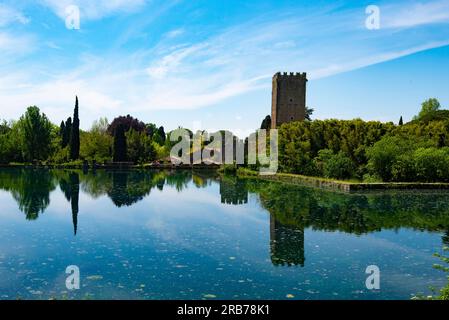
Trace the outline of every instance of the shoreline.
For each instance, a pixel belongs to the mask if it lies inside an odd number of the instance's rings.
[[[15,168],[38,169],[60,169],[83,170],[112,170],[116,169],[121,170],[143,170],[145,169],[156,170],[154,169],[161,170],[186,169],[217,170],[221,167],[218,165],[176,165],[168,164],[150,165],[146,164],[142,165],[120,164],[96,164],[95,166],[91,165],[67,164],[43,164],[39,165],[31,164],[0,164],[0,168]]]
[[[240,168],[237,172],[237,176],[244,178],[254,178],[264,180],[284,183],[318,188],[335,191],[339,191],[348,193],[364,191],[408,190],[449,190],[449,183],[433,183],[411,182],[384,182],[374,183],[354,182],[337,180],[317,177],[305,176],[293,174],[282,173],[278,173],[274,175],[259,175],[258,172],[247,169]]]
[[[340,180],[285,173],[278,173],[274,175],[260,175],[259,172],[244,168],[238,168],[235,174],[237,177],[263,180],[316,188],[340,192],[350,193],[367,191],[422,190],[445,190],[449,191],[449,183],[441,182],[434,183],[412,182],[380,182],[372,183],[345,181]],[[92,171],[93,170],[197,170],[219,170],[222,166],[213,164],[191,165],[181,165],[165,164],[153,165],[147,164],[143,165],[119,164],[96,164],[95,166],[78,164],[29,164],[13,163],[11,164],[0,164],[0,169],[5,168],[45,169],[59,169]]]

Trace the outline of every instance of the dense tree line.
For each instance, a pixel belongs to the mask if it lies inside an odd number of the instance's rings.
[[[424,182],[449,181],[449,110],[442,110],[437,99],[429,99],[422,104],[422,108],[418,115],[409,123],[404,123],[401,116],[398,125],[374,121],[352,120],[310,120],[285,124],[279,127],[279,168],[283,172],[342,179],[356,179],[370,182],[379,181],[420,181]],[[88,131],[80,131],[79,102],[77,96],[73,115],[57,127],[35,106],[29,107],[23,116],[17,121],[5,122],[0,123],[0,163],[43,161],[62,163],[85,160],[101,162],[122,162],[147,163],[167,157],[175,142],[170,140],[171,132],[166,133],[163,127],[158,127],[154,124],[144,122],[129,115],[117,117],[110,124],[106,118],[96,121]],[[270,130],[271,119],[268,115],[263,121],[261,127]],[[314,109],[308,109],[309,119]],[[193,132],[189,131],[190,137],[194,136]]]
[[[412,121],[403,125],[402,116],[399,125],[372,121],[366,122],[359,119],[346,121],[342,120],[334,120],[294,122],[282,125],[279,129],[280,165],[281,171],[300,174],[342,179],[355,179],[369,181],[420,181],[424,182],[449,181],[449,117],[446,110],[440,110],[439,103],[433,98],[423,103],[421,113]]]
[[[164,127],[158,127],[154,124],[147,124],[129,115],[115,118],[110,124],[105,117],[95,121],[90,130],[86,131],[80,130],[79,107],[79,101],[77,96],[73,116],[62,122],[59,127],[52,124],[44,113],[35,106],[29,107],[23,116],[18,121],[0,122],[0,163],[28,163],[36,161],[54,163],[73,163],[85,160],[101,162],[112,162],[110,161],[141,163],[150,162],[164,157],[169,154],[166,135]]]

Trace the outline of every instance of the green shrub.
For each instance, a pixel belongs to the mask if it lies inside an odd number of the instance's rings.
[[[344,152],[340,151],[339,153],[333,156],[325,163],[324,170],[324,175],[325,177],[341,179],[346,179],[350,178],[354,175],[355,167],[352,161]]]
[[[413,155],[410,151],[409,153],[402,154],[398,156],[392,165],[391,171],[392,177],[392,181],[399,182],[407,182],[416,180],[416,174],[415,163]]]
[[[225,164],[220,167],[219,172],[224,174],[227,175],[236,175],[237,171],[237,166],[234,164]]]
[[[64,147],[66,148],[59,149],[54,153],[51,159],[51,161],[57,164],[60,164],[65,163],[68,161],[69,157],[69,146]]]
[[[356,168],[352,161],[345,153],[341,151],[336,154],[334,154],[332,150],[328,149],[323,149],[318,152],[318,157],[314,159],[314,163],[316,167],[318,172],[323,176],[327,178],[346,179],[351,178],[354,174]]]
[[[377,183],[382,182],[382,179],[378,176],[368,173],[367,173],[363,175],[363,182],[368,183]]]
[[[415,168],[416,172],[416,179],[419,181],[428,182],[445,181],[449,181],[449,148],[444,148],[439,149],[435,148],[419,148],[415,151],[413,155]]]
[[[366,122],[360,119],[350,120],[321,120],[298,122],[293,122],[280,126],[279,131],[279,167],[282,172],[310,175],[316,175],[323,171],[318,162],[314,161],[316,157],[319,157],[319,152],[324,149],[328,149],[335,153],[342,151],[358,166],[362,166],[366,165],[366,150],[385,135],[390,132],[396,127],[391,123],[382,123],[374,121]]]
[[[378,175],[383,181],[389,181],[393,180],[393,166],[399,159],[402,155],[412,152],[416,145],[416,141],[414,141],[408,137],[392,136],[386,136],[379,141],[375,143],[372,147],[367,150],[368,162],[368,166],[372,174]],[[399,175],[399,172],[395,173]]]

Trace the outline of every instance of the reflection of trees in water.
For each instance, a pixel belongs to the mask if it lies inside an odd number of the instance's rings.
[[[399,192],[355,194],[344,194],[309,188],[257,181],[248,181],[248,187],[250,191],[259,195],[261,205],[269,211],[271,215],[270,227],[271,235],[271,257],[274,265],[303,265],[305,259],[304,248],[304,228],[310,228],[327,231],[341,231],[357,235],[389,229],[397,230],[401,228],[409,228],[434,232],[446,232],[442,239],[445,244],[449,244],[449,203],[445,192]]]
[[[152,189],[155,188],[162,191],[165,185],[173,187],[179,192],[187,188],[189,182],[192,181],[198,188],[207,186],[213,175],[206,171],[199,175],[188,170],[160,171],[152,170],[136,171],[97,171],[95,176],[91,174],[82,177],[82,190],[96,198],[102,195],[107,195],[117,207],[130,206],[142,200],[149,195]]]
[[[304,229],[283,225],[272,216],[270,216],[270,240],[271,260],[274,266],[288,266],[299,265],[303,267],[305,262],[304,237]]]
[[[442,237],[443,244],[446,246],[449,246],[449,230],[446,230],[445,234]]]
[[[187,188],[188,184],[191,180],[192,179],[192,175],[191,171],[183,170],[178,170],[180,171],[170,172],[173,174],[168,174],[166,178],[166,184],[172,187],[175,187],[178,192],[182,192],[183,190]]]
[[[79,173],[75,172],[70,172],[65,174],[60,177],[60,187],[66,198],[71,204],[72,217],[72,221],[74,230],[74,235],[78,234],[77,233],[78,224],[79,202],[80,180]]]
[[[229,178],[230,177],[223,177],[220,181],[220,187],[221,203],[226,204],[230,204],[237,205],[244,204],[248,203],[248,190],[246,186],[246,180]]]
[[[141,174],[134,172],[112,172],[112,189],[108,190],[107,194],[113,202],[117,207],[130,206],[140,201],[149,194],[153,186],[149,183],[147,175]]]
[[[306,228],[311,227],[315,229],[329,231],[340,231],[357,234],[363,234],[388,229],[410,228],[421,230],[441,232],[449,230],[449,201],[447,201],[448,194],[443,192],[421,192],[417,193],[409,192],[370,193],[362,194],[346,194],[302,187],[286,185],[278,183],[267,183],[250,181],[248,185],[250,191],[259,195],[261,204],[265,208],[282,224]]]
[[[82,174],[81,180],[82,178],[81,190],[86,193],[93,198],[96,199],[107,194],[108,191],[112,189],[113,186],[110,172],[103,170],[96,170],[83,175]]]
[[[10,192],[18,203],[21,211],[25,213],[28,219],[33,220],[50,205],[50,192],[56,189],[57,182],[65,197],[71,204],[75,222],[78,211],[78,200],[80,188],[92,197],[96,198],[106,195],[119,207],[132,205],[140,201],[150,194],[151,190],[155,188],[162,191],[165,185],[173,187],[180,192],[186,188],[191,180],[197,188],[203,188],[209,185],[212,180],[216,178],[216,174],[211,171],[193,172],[188,170],[160,171],[151,170],[139,171],[113,171],[99,170],[81,175],[81,171],[75,170],[16,169],[8,168],[0,170],[0,188]]]
[[[276,215],[270,214],[270,242],[271,260],[274,266],[304,266],[305,261],[304,246],[304,227],[300,224],[291,223],[289,221],[285,224],[277,220]],[[297,203],[286,201],[272,202],[270,197],[271,193],[264,194],[261,185],[257,187],[257,182],[225,176],[220,179],[220,189],[221,203],[237,205],[246,204],[248,200],[249,189],[260,195],[262,205],[270,211],[271,206],[275,206],[277,211],[282,212],[284,215],[289,216],[295,221],[301,211],[307,211],[308,208],[302,206],[303,202]],[[269,184],[274,186],[276,184]]]
[[[199,188],[206,187],[216,175],[206,171],[197,174],[187,170],[177,171],[110,171],[100,170],[81,175],[79,170],[11,169],[1,169],[0,174],[0,189],[9,191],[17,202],[20,210],[26,214],[26,218],[30,220],[37,219],[40,213],[44,212],[50,203],[50,193],[55,189],[58,182],[61,190],[67,200],[71,203],[72,217],[75,235],[77,230],[79,207],[79,194],[80,188],[95,199],[106,194],[117,207],[130,206],[140,201],[149,194],[154,187],[162,191],[165,184],[173,187],[180,191],[186,188],[189,182],[193,180],[195,185]]]
[[[209,179],[206,179],[200,175],[192,173],[192,181],[194,185],[198,188],[205,188],[209,185],[208,180]]]
[[[95,198],[105,195],[107,195],[117,207],[130,206],[142,200],[150,194],[152,188],[156,187],[162,190],[165,183],[165,176],[163,173],[154,171],[112,171],[98,170],[94,173],[96,174],[90,173],[82,177],[82,190],[86,193]]]
[[[26,215],[26,219],[31,220],[37,219],[40,213],[43,213],[50,203],[50,192],[56,188],[55,180],[50,171],[46,170],[7,169],[2,169],[0,172],[0,189],[2,189],[10,192],[19,205],[19,209]]]
[[[219,177],[216,171],[214,170],[200,169],[202,170],[193,170],[192,173],[192,181],[197,188],[206,188],[206,187],[211,185],[212,181],[217,181]]]
[[[162,171],[125,171],[121,172],[109,172],[112,183],[112,187],[107,192],[108,195],[117,207],[126,206],[130,206],[142,200],[147,196],[148,196],[153,188],[158,188],[159,190],[163,190],[165,184],[175,187],[179,192],[183,190],[191,179],[191,173],[186,171],[169,173]]]
[[[273,264],[304,265],[304,229],[309,228],[328,231],[341,231],[358,235],[388,229],[410,228],[444,233],[443,242],[449,246],[449,203],[446,192],[394,192],[355,194],[351,195],[308,188],[255,180],[244,180],[224,177],[220,182],[220,194],[222,203],[240,204],[248,202],[248,192],[258,195],[261,206],[271,213],[271,247]],[[133,205],[148,196],[153,188],[161,190],[167,185],[181,191],[185,189],[191,181],[196,188],[204,188],[216,180],[216,173],[205,171],[194,172],[187,170],[161,171],[111,171],[99,170],[95,173],[82,174],[73,170],[59,170],[1,169],[0,174],[0,189],[11,192],[20,209],[29,220],[36,219],[50,204],[50,194],[59,182],[60,188],[71,205],[72,217],[75,235],[77,231],[79,208],[79,188],[94,198],[107,195],[117,207]]]
[[[76,235],[77,231],[78,224],[79,202],[79,176],[77,173],[73,173],[70,175],[70,179],[72,190],[71,203],[72,215],[72,219],[74,230],[74,235]]]

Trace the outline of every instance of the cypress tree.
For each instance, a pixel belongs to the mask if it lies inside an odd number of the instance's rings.
[[[163,126],[161,126],[160,128],[159,126],[158,133],[162,140],[162,144],[165,144],[166,138],[166,134]]]
[[[61,139],[61,145],[63,149],[65,147],[64,144],[65,131],[66,130],[65,123],[63,120],[60,125],[60,128],[59,135]]]
[[[402,126],[403,124],[403,119],[401,115],[399,122],[399,126]]]
[[[73,122],[71,130],[70,145],[70,156],[71,160],[75,160],[79,159],[80,142],[79,129],[80,123],[79,118],[79,114],[78,97],[76,97],[76,101],[75,105]]]
[[[114,136],[114,140],[113,161],[115,162],[123,162],[127,160],[127,144],[124,127],[123,124],[119,124],[115,130]]]
[[[70,116],[66,121],[65,125],[64,134],[62,138],[62,147],[64,148],[68,146],[70,142],[71,133],[72,127],[72,120]]]

